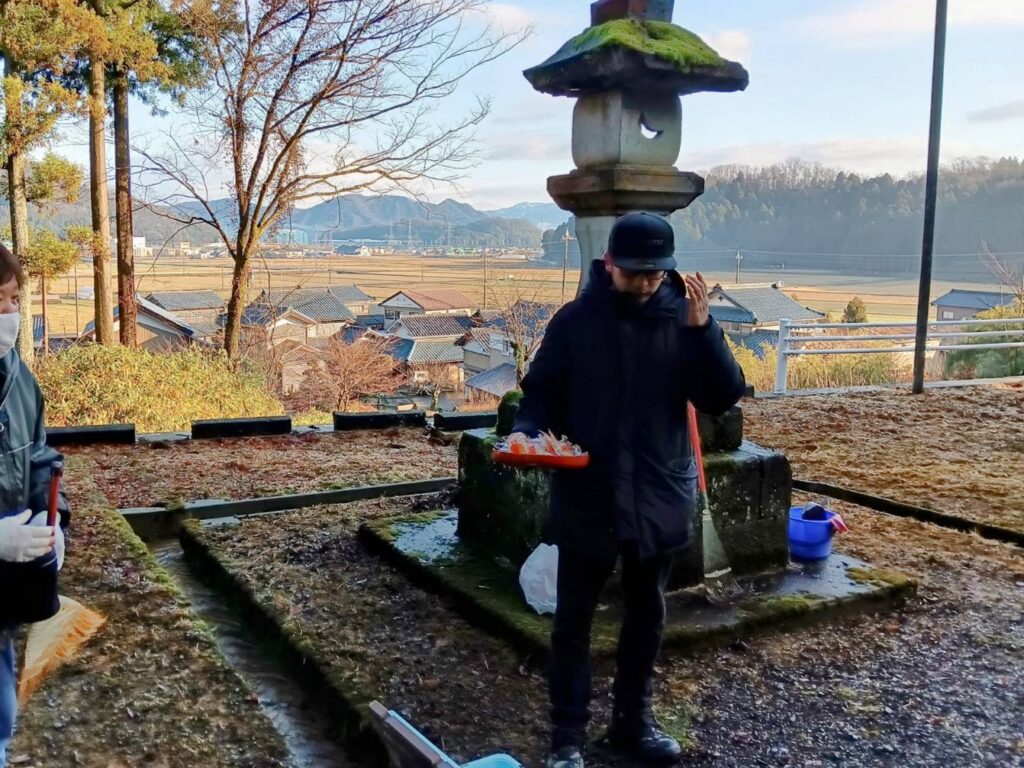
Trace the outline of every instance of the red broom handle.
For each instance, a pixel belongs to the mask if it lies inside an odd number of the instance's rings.
[[[690,441],[697,464],[698,470],[699,487],[702,493],[707,493],[707,486],[698,423],[697,413],[692,403],[688,403],[688,418]]]
[[[63,462],[57,461],[51,467],[51,474],[49,490],[49,505],[47,522],[48,526],[53,527],[57,524],[58,512],[57,508],[58,506],[60,483],[63,473]]]

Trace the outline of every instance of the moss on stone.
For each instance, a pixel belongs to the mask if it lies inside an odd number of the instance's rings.
[[[502,398],[498,408],[498,418],[496,430],[497,435],[504,437],[511,433],[523,394],[520,390],[514,390],[505,394]]]
[[[771,617],[777,620],[787,617],[797,616],[809,613],[825,601],[820,597],[795,594],[788,595],[769,596],[746,601],[739,606],[739,610],[750,617],[759,619]]]
[[[697,35],[672,23],[657,21],[645,21],[629,18],[612,20],[598,26],[589,28],[571,41],[570,45],[578,50],[587,49],[595,51],[617,48],[624,48],[657,57],[674,65],[684,74],[696,67],[711,67],[724,65],[726,61]]]
[[[864,568],[853,567],[847,569],[847,575],[853,580],[857,582],[883,586],[887,585],[901,589],[908,587],[912,584],[912,579],[898,572],[884,569]]]

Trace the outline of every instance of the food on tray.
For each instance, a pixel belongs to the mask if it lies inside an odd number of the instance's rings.
[[[560,439],[550,432],[544,432],[532,438],[522,433],[515,433],[509,436],[503,445],[499,446],[498,450],[511,454],[526,456],[530,455],[543,456],[578,457],[584,455],[583,451],[564,436]]]

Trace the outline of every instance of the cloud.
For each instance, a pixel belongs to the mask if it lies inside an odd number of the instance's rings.
[[[908,39],[933,33],[935,22],[935,0],[865,0],[854,7],[842,11],[806,17],[796,22],[798,29],[807,34],[828,39],[852,47],[875,47],[904,42]],[[1019,0],[961,0],[951,4],[949,12],[949,26],[956,27],[1024,26],[1024,3]]]
[[[746,30],[738,29],[726,30],[713,34],[705,36],[705,41],[720,54],[725,58],[742,63],[748,62],[750,58],[752,49],[752,41],[750,35]]]
[[[532,131],[498,134],[486,139],[487,152],[485,157],[489,161],[544,161],[563,160],[571,164],[571,150],[569,136],[569,127],[567,124],[563,135],[547,134]]]
[[[516,5],[506,3],[492,2],[482,7],[483,14],[497,27],[506,32],[520,32],[535,24],[536,20],[532,13],[526,9]]]
[[[865,174],[889,173],[899,175],[923,170],[926,163],[926,137],[896,137],[869,139],[837,137],[816,142],[800,143],[755,143],[716,148],[685,154],[678,167],[700,169],[729,164],[757,166],[769,165],[795,158]],[[944,158],[984,155],[978,147],[959,141],[944,141],[942,148]]]
[[[977,123],[986,122],[993,122],[1024,118],[1024,99],[1010,102],[993,106],[985,109],[969,112],[967,116],[969,122]]]

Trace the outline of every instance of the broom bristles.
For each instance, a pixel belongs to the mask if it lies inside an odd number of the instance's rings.
[[[50,673],[75,656],[79,650],[106,623],[106,618],[69,598],[60,596],[60,611],[52,618],[32,625],[27,638],[24,663],[18,689],[18,702],[23,705],[35,690]]]

